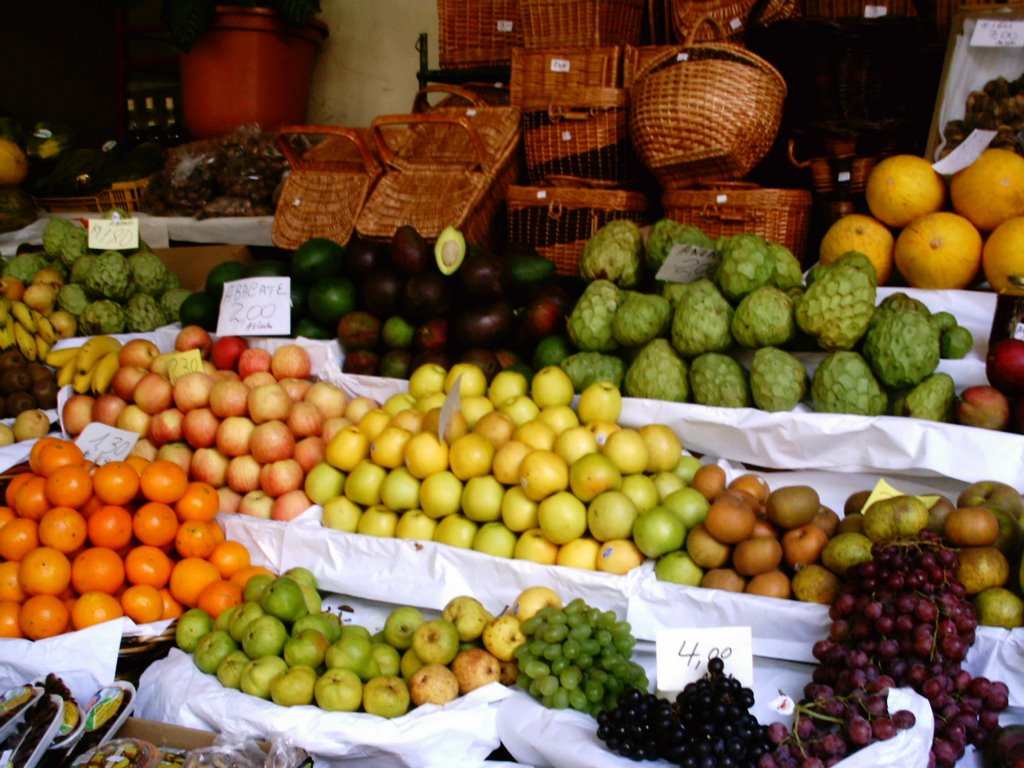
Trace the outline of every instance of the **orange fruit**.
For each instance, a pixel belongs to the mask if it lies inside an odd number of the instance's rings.
[[[84,550],[76,556],[72,562],[71,581],[73,587],[79,595],[92,591],[99,591],[113,594],[123,586],[125,579],[124,563],[119,555],[110,548],[95,546]]]
[[[34,473],[46,477],[60,467],[73,465],[82,466],[85,461],[83,451],[72,442],[58,439],[46,442],[41,448],[37,443],[30,455],[30,467]],[[35,455],[35,463],[32,457],[33,451]]]
[[[950,201],[954,211],[967,219],[981,231],[992,231],[1005,220],[1024,214],[1024,159],[1014,151],[1000,148],[987,148],[972,164],[954,174],[949,183]]]
[[[243,591],[238,585],[226,580],[222,579],[210,583],[202,589],[197,598],[197,606],[207,612],[211,617],[215,618],[224,610],[232,606],[239,605],[243,602]]]
[[[13,509],[7,506],[0,506],[0,526],[18,516]]]
[[[72,553],[82,546],[87,543],[87,524],[85,518],[77,510],[67,506],[56,506],[47,511],[39,522],[38,527],[39,540],[43,545],[52,547],[66,554]]]
[[[112,595],[99,591],[91,591],[82,594],[74,603],[71,612],[71,619],[73,628],[78,630],[122,617],[124,613],[120,601]]]
[[[93,481],[88,471],[82,465],[69,465],[59,467],[46,477],[44,485],[44,495],[50,504],[56,506],[66,506],[77,508],[85,504],[92,495],[93,489]]]
[[[46,478],[39,476],[33,476],[19,486],[14,495],[13,507],[19,516],[38,521],[51,506],[45,495]]]
[[[37,441],[30,451],[29,460],[29,465],[31,472],[39,474],[39,456],[43,449],[52,444],[61,441],[61,438],[53,436],[44,436]]]
[[[59,595],[68,587],[71,575],[71,564],[65,554],[51,547],[39,547],[26,554],[19,564],[18,578],[25,592],[30,595],[46,594]]]
[[[19,638],[23,637],[19,621],[20,603],[12,601],[0,601],[0,638]]]
[[[967,218],[948,211],[941,211],[920,217],[901,230],[894,247],[895,266],[911,287],[929,289],[961,289],[969,287],[981,269],[983,242],[981,234]]]
[[[87,519],[96,511],[105,505],[103,501],[94,493],[85,503],[78,508],[78,511]]]
[[[30,551],[39,545],[38,528],[38,523],[34,520],[27,518],[17,518],[4,524],[0,529],[0,557],[9,560],[19,561]]]
[[[215,566],[204,559],[195,557],[186,557],[175,564],[172,570],[169,585],[169,589],[173,598],[184,605],[190,607],[197,607],[199,595],[208,584],[220,580],[220,575]]]
[[[158,590],[162,600],[163,609],[162,612],[162,619],[171,619],[180,617],[184,612],[184,606],[171,595],[169,590],[166,587]]]
[[[97,468],[92,476],[94,493],[106,504],[114,504],[124,506],[134,499],[140,489],[140,480],[139,471],[130,464],[124,461],[113,461]]]
[[[133,585],[142,585],[163,588],[169,580],[173,564],[167,554],[157,547],[149,545],[140,545],[130,550],[124,559],[125,574],[128,582]]]
[[[223,578],[230,579],[237,571],[250,565],[251,557],[247,548],[238,541],[222,541],[215,546],[213,552],[206,558],[215,565]]]
[[[161,620],[163,613],[163,599],[158,589],[154,586],[143,584],[137,584],[129,587],[121,594],[120,601],[124,614],[140,625]]]
[[[21,584],[18,574],[20,562],[11,560],[0,562],[0,601],[9,602],[23,602],[28,596]]]
[[[132,526],[135,537],[142,543],[157,546],[163,546],[173,542],[179,525],[177,516],[173,508],[163,502],[148,502],[137,509],[133,516]]]
[[[178,465],[168,460],[159,459],[150,463],[142,472],[140,476],[140,486],[143,494],[147,500],[173,504],[179,500],[186,492],[188,485],[188,477],[186,471]]]
[[[220,498],[216,489],[210,484],[199,481],[189,482],[185,492],[174,506],[180,521],[191,521],[195,520],[208,521],[212,520],[219,510]]]
[[[134,454],[129,454],[124,460],[124,462],[135,469],[137,473],[141,476],[142,471],[151,463],[151,461],[142,456]]]
[[[207,558],[212,554],[217,543],[213,529],[215,525],[206,521],[196,520],[182,523],[178,528],[175,538],[175,549],[181,557],[190,557]]]
[[[222,527],[218,521],[214,520],[209,522],[211,534],[216,545],[226,540],[226,536]]]
[[[32,478],[37,476],[30,472],[15,475],[9,482],[5,490],[5,504],[9,507],[14,507],[14,495],[23,484]]]
[[[130,543],[133,535],[133,518],[131,513],[123,507],[112,505],[105,505],[92,514],[87,521],[88,539],[95,546],[105,547],[116,550]]]
[[[255,565],[251,565],[234,572],[228,579],[244,589],[249,579],[256,575],[264,574],[273,577],[277,575],[271,570],[263,566]]]
[[[865,190],[866,203],[872,215],[888,226],[899,228],[905,226],[917,217],[943,209],[946,198],[946,182],[934,169],[929,161],[922,157],[909,154],[897,154],[889,156],[874,166],[867,178]]]
[[[55,636],[66,631],[69,625],[70,613],[68,608],[60,598],[52,595],[37,595],[28,598],[21,606],[19,613],[19,626],[24,637],[34,640],[42,639]]]

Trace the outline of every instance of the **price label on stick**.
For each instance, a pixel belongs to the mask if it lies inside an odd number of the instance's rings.
[[[115,461],[122,461],[128,456],[139,438],[139,433],[119,429],[97,422],[92,422],[86,426],[76,439],[75,443],[83,452],[86,459],[100,465]]]
[[[656,637],[656,669],[658,690],[665,692],[681,691],[689,683],[701,678],[707,671],[707,663],[714,658],[722,658],[725,674],[735,676],[745,687],[753,687],[753,660],[751,627],[692,628],[675,628],[658,630]]]
[[[291,335],[291,302],[290,277],[257,277],[225,282],[221,301],[216,335],[262,336]]]
[[[662,265],[655,276],[657,280],[673,282],[690,283],[702,278],[711,276],[717,268],[720,258],[717,250],[692,245],[678,244],[671,248]]]
[[[168,364],[167,369],[169,380],[173,384],[180,378],[188,373],[199,372],[203,372],[203,363],[201,355],[198,349],[192,349],[184,352],[176,353],[168,358]]]
[[[438,423],[438,436],[440,440],[444,441],[450,425],[456,413],[460,412],[461,406],[461,395],[460,388],[462,375],[460,373],[456,378],[451,390],[446,397],[442,405]]]
[[[139,224],[138,219],[117,217],[110,219],[90,219],[88,223],[88,245],[89,249],[106,250],[133,250],[138,248],[139,240]]]

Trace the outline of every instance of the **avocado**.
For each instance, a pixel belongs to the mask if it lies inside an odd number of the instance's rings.
[[[302,317],[292,324],[291,332],[294,337],[301,337],[320,340],[328,340],[334,337],[334,332],[328,329],[313,319],[308,317]]]
[[[361,349],[374,349],[380,340],[381,329],[382,325],[380,320],[371,314],[363,310],[355,310],[345,314],[338,323],[337,336],[343,350],[347,353]]]
[[[422,273],[429,269],[432,265],[433,259],[433,250],[425,238],[412,225],[403,225],[396,230],[389,243],[388,249],[390,262],[394,268],[404,275],[410,276]]]
[[[291,274],[296,278],[311,283],[326,277],[338,274],[342,271],[345,250],[335,241],[322,237],[314,237],[303,242],[293,253],[291,259]]]
[[[444,318],[434,318],[417,327],[415,331],[414,341],[415,347],[419,350],[446,349],[448,340],[448,320]]]
[[[362,284],[362,304],[365,309],[379,318],[383,319],[395,314],[398,310],[404,284],[404,278],[394,269],[387,265],[371,270],[366,276]]]
[[[309,287],[305,282],[292,278],[290,282],[291,321],[293,328],[307,312]]]
[[[451,298],[448,278],[436,272],[422,272],[409,278],[404,287],[402,294],[402,304],[403,312],[414,321],[423,321],[446,314],[450,307]]]
[[[409,351],[401,349],[391,349],[382,355],[379,362],[379,372],[381,376],[403,379],[408,379],[412,369],[412,355]]]
[[[345,274],[356,280],[362,280],[376,269],[385,265],[385,249],[384,244],[364,239],[355,237],[346,245],[343,266]]]
[[[345,355],[342,365],[342,372],[349,373],[367,375],[376,375],[379,367],[379,356],[376,352],[369,350],[357,350]]]
[[[182,326],[197,325],[210,332],[215,332],[219,314],[219,302],[204,292],[194,292],[183,301],[179,309],[179,320]]]
[[[351,280],[343,275],[335,275],[321,279],[310,287],[307,303],[310,313],[315,320],[327,327],[335,327],[343,316],[354,309],[356,305],[356,295],[355,288]]]
[[[249,277],[248,268],[245,264],[237,261],[225,261],[216,265],[208,272],[204,288],[205,292],[212,298],[219,302],[222,297],[224,283]]]
[[[248,267],[247,277],[284,277],[289,276],[289,265],[283,261],[276,259],[262,259],[256,261]]]
[[[466,259],[458,274],[459,285],[465,294],[482,299],[497,299],[506,294],[509,286],[509,270],[504,260],[495,254],[481,250],[474,250]]]
[[[411,362],[411,368],[413,372],[422,365],[435,364],[447,369],[451,366],[452,362],[451,355],[443,348],[441,349],[425,349],[417,353],[413,358]]]
[[[435,261],[440,272],[445,275],[450,275],[456,272],[463,263],[467,252],[466,242],[463,235],[456,227],[449,225],[442,230],[435,243],[434,248]]]
[[[491,305],[467,308],[457,313],[454,320],[451,335],[462,347],[477,347],[496,348],[509,337],[514,318],[512,310],[505,302],[496,302]]]
[[[490,350],[480,347],[472,347],[464,351],[459,357],[459,362],[468,363],[475,365],[483,371],[488,382],[501,370],[501,366],[495,354]]]
[[[504,259],[507,265],[513,286],[518,287],[530,286],[544,281],[553,276],[556,270],[555,263],[543,257],[533,247],[522,245],[512,245],[507,247],[504,253]]]

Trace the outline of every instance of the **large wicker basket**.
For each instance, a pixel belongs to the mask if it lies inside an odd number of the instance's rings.
[[[642,36],[645,0],[519,0],[519,17],[525,47],[536,49],[554,49],[576,46],[599,46],[639,44]]]
[[[699,27],[703,18],[710,18],[716,20],[723,26],[729,39],[741,39],[746,31],[749,17],[754,6],[758,4],[756,0],[672,0],[670,12],[675,38],[680,43],[692,39],[698,42],[718,39],[713,29]],[[796,0],[767,0],[757,22],[766,25],[793,16],[797,9]]]
[[[631,92],[630,126],[633,144],[639,158],[664,187],[673,188],[709,181],[739,179],[751,171],[766,156],[777,135],[781,122],[786,85],[781,75],[768,62],[737,44],[726,42],[705,42],[664,48],[661,57],[648,62],[632,84]]]
[[[356,219],[372,187],[382,170],[361,133],[355,129],[324,125],[283,126],[278,132],[278,144],[291,165],[291,171],[285,178],[275,212],[271,234],[272,243],[279,248],[294,249],[312,237],[324,237],[345,245],[351,237]]]
[[[767,240],[785,245],[802,262],[807,245],[813,196],[807,190],[763,188],[741,182],[732,182],[685,189],[668,190],[663,195],[661,201],[665,217],[699,228],[713,238],[743,233],[759,234]]]
[[[582,186],[512,186],[507,197],[508,236],[511,242],[531,245],[542,255],[555,263],[557,272],[564,275],[578,275],[579,256],[583,245],[602,226],[611,220],[628,219],[642,225],[650,220],[650,210],[648,198],[640,192],[621,190],[597,189]]]
[[[439,38],[439,64],[442,69],[457,69],[477,67],[507,65],[511,58],[511,51],[522,44],[521,26],[518,20],[518,0],[438,0]]]

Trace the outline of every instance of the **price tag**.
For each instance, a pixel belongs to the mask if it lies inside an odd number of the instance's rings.
[[[837,175],[837,182],[842,183],[849,182],[851,179],[851,173],[848,171],[840,171]]]
[[[571,141],[573,137],[572,133],[569,131],[562,131],[561,137],[563,141]]]
[[[864,18],[877,18],[886,17],[888,10],[886,5],[865,5],[863,14]]]
[[[664,262],[655,275],[656,279],[662,281],[689,283],[705,277],[710,277],[716,269],[720,260],[720,256],[718,250],[685,244],[677,244],[671,248]]]
[[[225,282],[221,301],[216,335],[260,335],[264,336],[291,335],[291,321],[290,277],[257,277]]]
[[[440,440],[444,441],[451,422],[455,415],[461,408],[461,396],[460,387],[462,375],[460,373],[456,378],[452,387],[441,407],[441,411],[438,422],[438,436]]]
[[[167,369],[169,380],[173,384],[180,378],[188,373],[199,372],[203,372],[203,363],[201,355],[198,349],[192,349],[187,351],[174,354],[167,358],[168,364]]]
[[[932,165],[933,169],[941,175],[951,175],[971,165],[989,145],[996,135],[996,131],[976,129],[969,134],[965,140],[946,156]]]
[[[88,224],[88,248],[102,250],[133,250],[138,248],[139,238],[139,223],[137,218],[124,218],[117,217],[109,219],[89,219]]]
[[[715,658],[723,659],[725,674],[734,676],[746,687],[753,687],[753,669],[752,632],[749,626],[734,627],[686,628],[659,629],[656,634],[656,672],[658,689],[662,692],[681,692],[687,684],[701,678],[707,671],[707,662]]]
[[[498,20],[496,23],[496,28],[498,32],[509,33],[513,31],[514,24],[512,20]]]
[[[729,21],[729,25],[732,30],[737,30],[741,27],[743,22],[740,18],[735,17]]]
[[[541,189],[537,191],[536,195],[537,199],[546,199],[547,195],[547,191],[543,189]]]
[[[1024,20],[996,19],[978,19],[976,23],[969,42],[970,47],[995,48],[1024,48]]]
[[[571,71],[571,61],[564,59],[552,59],[550,63],[550,69],[552,72],[567,73]]]
[[[92,422],[86,426],[76,439],[75,443],[83,452],[86,459],[100,465],[115,461],[122,461],[128,456],[139,438],[139,433],[119,429],[97,422]]]
[[[860,511],[863,512],[874,503],[881,500],[892,498],[897,496],[906,495],[904,492],[897,489],[883,479],[879,479],[869,495]],[[924,495],[918,497],[929,509],[940,497],[937,495]]]

